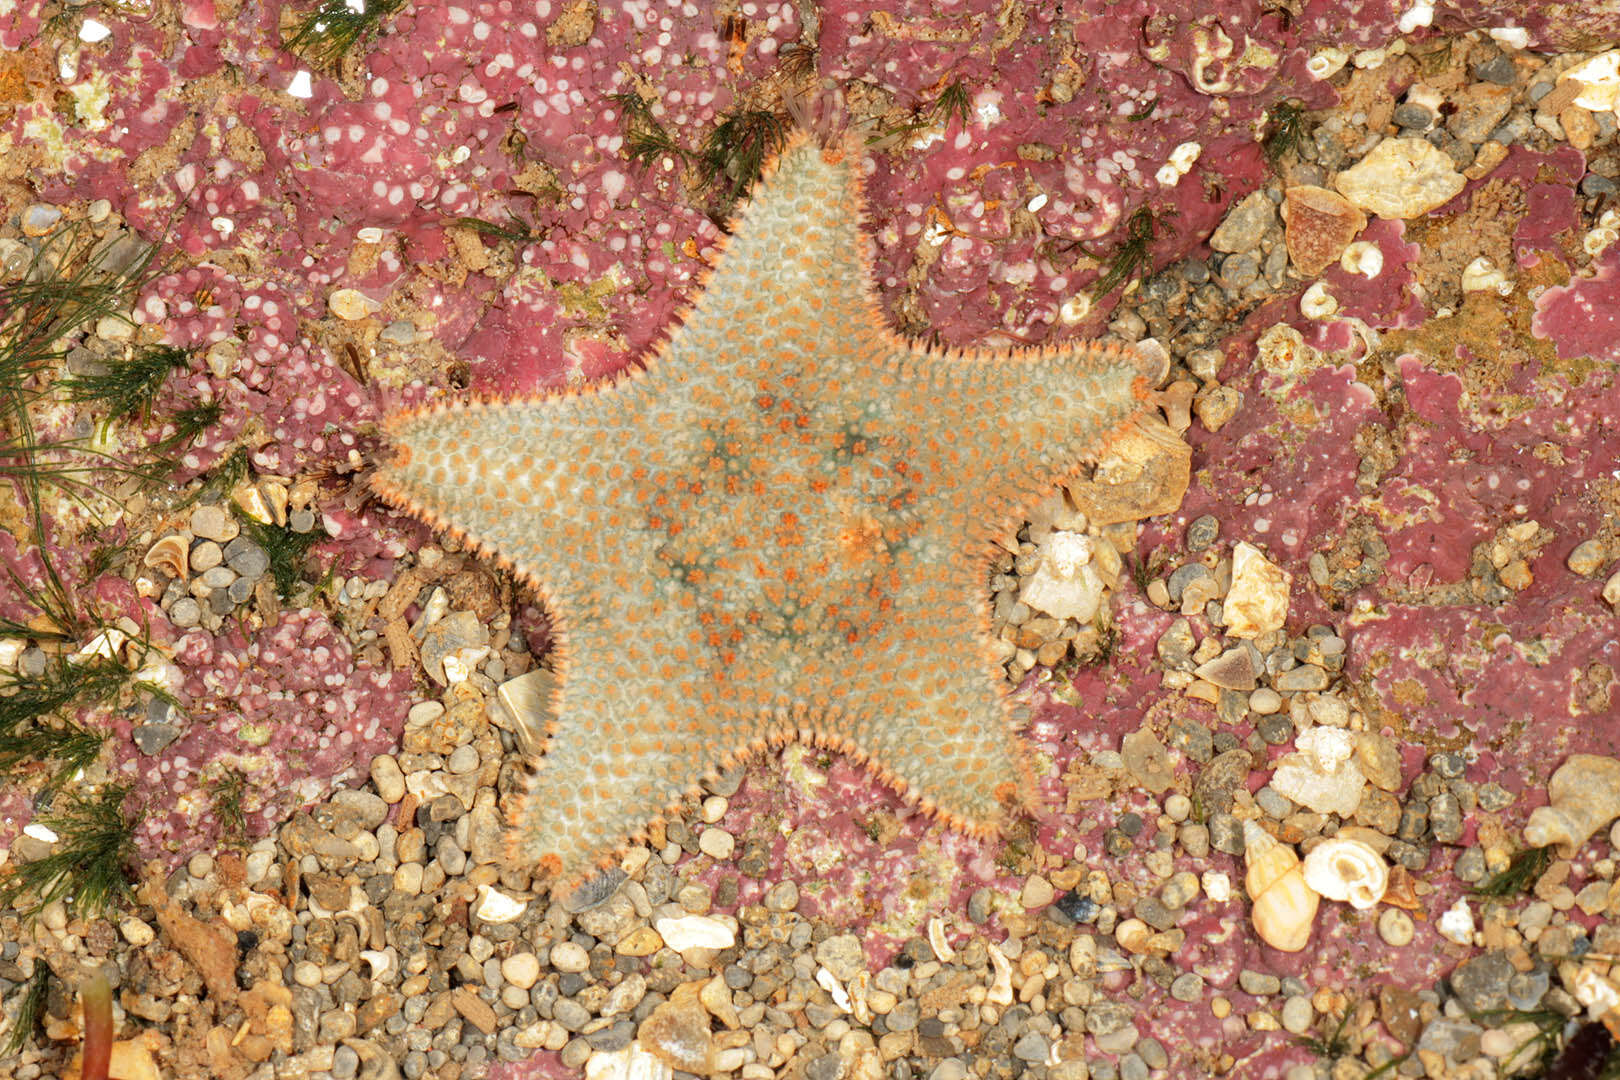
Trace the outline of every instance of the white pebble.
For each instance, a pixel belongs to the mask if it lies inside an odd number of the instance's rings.
[[[533,986],[539,977],[540,967],[538,957],[529,951],[514,954],[502,960],[500,966],[502,977],[510,984],[525,990]]]
[[[724,923],[707,916],[685,916],[677,918],[663,918],[655,922],[655,928],[667,945],[679,953],[694,948],[722,949],[731,947],[736,940],[734,931]]]

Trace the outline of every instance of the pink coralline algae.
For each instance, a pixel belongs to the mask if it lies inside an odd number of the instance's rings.
[[[1547,289],[1538,300],[1533,326],[1536,335],[1552,341],[1561,359],[1586,356],[1599,361],[1620,362],[1620,245],[1611,245],[1597,263],[1597,270],[1591,276],[1573,281],[1567,286],[1557,286]]]
[[[239,778],[246,838],[265,834],[298,808],[347,781],[364,776],[371,757],[397,744],[409,699],[410,673],[378,670],[355,660],[352,647],[323,614],[307,609],[284,614],[277,625],[250,636],[239,626],[217,636],[195,629],[176,640],[173,660],[183,674],[177,711],[117,722],[118,774],[133,781],[141,818],[135,835],[144,856],[172,860],[190,853],[207,841],[232,841],[213,798]],[[171,740],[150,757],[131,736],[135,724],[164,724],[154,737]]]

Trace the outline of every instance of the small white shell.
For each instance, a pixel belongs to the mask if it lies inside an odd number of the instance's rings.
[[[992,984],[986,994],[985,1002],[1002,1006],[1009,1006],[1014,998],[1011,983],[1011,964],[996,944],[989,944],[987,951],[995,973]]]
[[[1461,278],[1461,287],[1463,292],[1495,292],[1499,295],[1505,296],[1511,294],[1513,287],[1512,283],[1502,271],[1488,258],[1481,256],[1473,260],[1463,271]]]
[[[328,298],[328,305],[331,312],[339,318],[346,321],[357,321],[366,318],[381,306],[357,290],[346,288],[334,291]]]
[[[1316,846],[1304,857],[1303,868],[1305,881],[1315,891],[1332,900],[1347,901],[1358,910],[1369,910],[1380,901],[1388,886],[1388,867],[1379,853],[1363,841],[1345,837],[1333,837]]]
[[[1370,280],[1377,277],[1382,272],[1384,259],[1381,250],[1378,245],[1369,241],[1356,241],[1348,245],[1340,258],[1340,266],[1348,273],[1358,273]]]
[[[1325,283],[1317,282],[1306,289],[1299,301],[1300,313],[1308,319],[1319,320],[1328,318],[1339,310],[1339,302],[1327,289]]]
[[[937,959],[942,963],[949,963],[955,956],[955,952],[949,943],[946,933],[943,919],[935,915],[928,925],[928,939],[931,947]]]
[[[488,885],[481,885],[473,910],[474,916],[485,923],[495,924],[510,923],[521,917],[527,906],[527,902],[507,895]]]
[[[1328,79],[1342,69],[1349,60],[1349,54],[1346,50],[1336,47],[1327,47],[1319,50],[1309,58],[1306,64],[1307,71],[1314,79],[1321,80]]]

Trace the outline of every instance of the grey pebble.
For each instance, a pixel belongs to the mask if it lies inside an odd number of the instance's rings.
[[[1189,551],[1201,551],[1207,548],[1219,537],[1220,521],[1212,515],[1203,515],[1191,522],[1187,528],[1186,543]]]
[[[467,863],[466,854],[456,843],[451,835],[443,835],[435,846],[435,855],[446,874],[453,877],[459,875],[465,870]]]
[[[334,1049],[331,1073],[335,1080],[347,1080],[355,1075],[358,1070],[359,1061],[358,1054],[350,1047],[341,1045]]]
[[[185,596],[175,601],[168,611],[169,618],[177,627],[188,628],[197,626],[201,622],[202,609],[198,601],[191,597]]]
[[[224,553],[227,565],[238,574],[251,581],[256,581],[269,569],[269,559],[264,550],[245,536],[238,536],[226,545]]]
[[[1039,1032],[1030,1031],[1019,1038],[1012,1047],[1014,1056],[1023,1061],[1033,1063],[1045,1062],[1050,1050],[1049,1040]]]
[[[1509,57],[1503,54],[1499,54],[1488,61],[1475,65],[1473,69],[1474,75],[1480,80],[1504,86],[1514,86],[1518,80],[1517,68]]]

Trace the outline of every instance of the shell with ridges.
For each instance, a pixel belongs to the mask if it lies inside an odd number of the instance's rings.
[[[1244,821],[1246,877],[1245,887],[1253,903],[1251,921],[1262,940],[1281,951],[1299,952],[1309,940],[1320,898],[1319,894],[1306,883],[1299,858],[1291,847],[1281,843],[1252,821]]]

